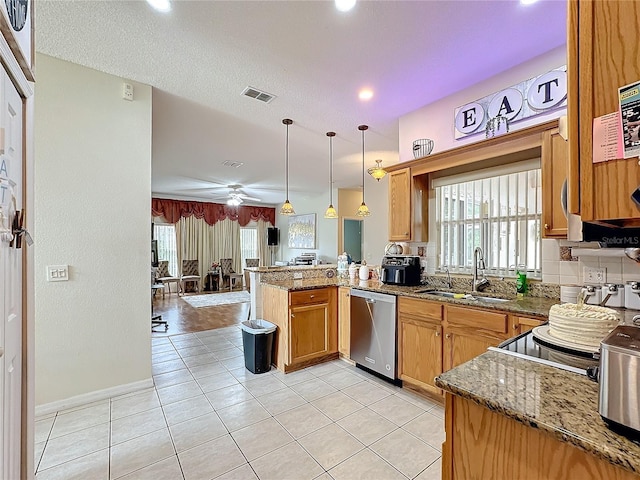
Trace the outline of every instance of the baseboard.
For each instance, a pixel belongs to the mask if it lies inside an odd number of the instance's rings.
[[[86,404],[103,400],[113,397],[118,396],[153,387],[154,385],[152,377],[140,381],[100,390],[95,391],[61,400],[45,404],[39,405],[35,407],[35,416],[37,417],[80,406]]]

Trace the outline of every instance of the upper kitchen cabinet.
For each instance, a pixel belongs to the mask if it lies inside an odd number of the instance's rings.
[[[411,181],[412,181],[410,168],[406,168],[389,173],[389,241],[410,241],[412,229],[411,200]]]
[[[568,153],[568,145],[566,140],[561,136],[558,127],[542,132],[541,170],[542,174],[542,209],[543,237],[550,238],[567,237],[567,218],[560,199],[567,193],[562,191],[567,177]]]
[[[422,178],[412,176],[411,168],[403,168],[389,173],[389,188],[388,192],[389,204],[389,241],[412,241],[416,242],[427,241],[426,224],[428,209],[423,202],[427,202],[427,190]]]
[[[570,176],[569,212],[580,214],[583,221],[596,221],[620,225],[640,225],[640,210],[631,198],[631,194],[640,186],[640,169],[637,158],[612,160],[593,164],[593,119],[617,111],[619,107],[618,88],[640,80],[640,63],[638,59],[638,46],[640,42],[640,2],[596,1],[569,0],[568,5],[568,104]]]

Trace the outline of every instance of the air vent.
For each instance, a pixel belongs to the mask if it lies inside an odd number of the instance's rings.
[[[241,162],[226,161],[222,162],[222,165],[229,167],[238,168],[240,167],[245,163]]]
[[[252,87],[246,87],[242,93],[244,95],[250,97],[265,103],[270,103],[277,96],[259,90]]]

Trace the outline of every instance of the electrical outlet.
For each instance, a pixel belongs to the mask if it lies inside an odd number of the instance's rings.
[[[598,284],[603,284],[606,279],[606,268],[602,267],[601,268],[591,267],[583,267],[583,280],[585,283]]]
[[[293,277],[295,279],[302,279],[303,277],[303,276],[302,272],[294,272]]]

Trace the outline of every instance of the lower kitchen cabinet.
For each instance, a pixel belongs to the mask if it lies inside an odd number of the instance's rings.
[[[340,355],[346,358],[350,358],[350,287],[338,287],[338,350]]]
[[[442,372],[442,329],[441,325],[442,313],[442,304],[404,297],[398,297],[398,377],[405,383],[437,395],[442,395],[441,390],[435,386],[434,378]]]
[[[477,336],[479,335],[470,328],[466,331],[458,330],[453,331],[449,328],[445,328],[444,333],[444,340],[443,371],[446,371],[466,362],[487,351],[490,346],[496,346],[503,341],[503,339],[492,337]]]
[[[274,347],[274,355],[277,368],[286,372],[295,370],[338,357],[337,301],[336,287],[331,287],[294,291],[289,291],[266,284],[263,287],[263,318],[277,325],[276,340]]]
[[[521,334],[531,330],[545,322],[545,320],[525,317],[515,317],[516,321],[514,324],[514,330],[517,324],[517,333]]]

